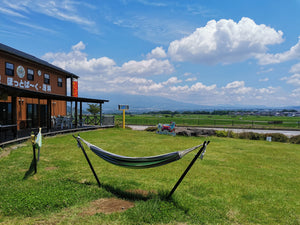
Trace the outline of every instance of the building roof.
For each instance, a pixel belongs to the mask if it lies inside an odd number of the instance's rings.
[[[0,51],[2,51],[22,58],[42,65],[50,68],[61,72],[65,74],[66,74],[67,77],[79,78],[80,77],[63,69],[53,65],[47,62],[36,57],[26,53],[0,43]]]
[[[15,87],[6,85],[0,83],[0,96],[4,95],[18,97],[24,97],[42,99],[60,100],[65,101],[71,101],[76,102],[74,101],[81,102],[96,103],[100,103],[109,102],[109,100],[97,99],[85,98],[79,97],[75,97],[60,95],[46,93],[42,92],[38,92],[20,88]]]

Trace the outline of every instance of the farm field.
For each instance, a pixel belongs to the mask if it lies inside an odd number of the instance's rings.
[[[138,115],[132,114],[128,114],[126,117],[126,124],[135,125],[156,125],[159,123],[169,123],[174,120],[178,126],[191,126],[214,127],[223,127],[246,128],[269,129],[293,129],[300,130],[300,117],[286,117],[264,116],[241,116],[219,115],[208,115],[186,114],[173,114],[175,115],[167,114],[142,114]],[[122,115],[115,115],[116,122],[122,123]]]
[[[299,191],[300,180],[298,172],[300,168],[299,162],[300,158],[299,145],[283,143],[214,137],[191,137],[159,135],[151,132],[112,128],[80,133],[80,137],[106,150],[117,154],[131,156],[151,156],[185,149],[200,144],[205,140],[210,140],[204,159],[196,162],[170,200],[164,199],[194,156],[193,152],[180,160],[164,166],[141,170],[127,169],[109,164],[98,157],[86,148],[87,152],[102,185],[100,189],[75,139],[70,134],[44,138],[39,161],[37,174],[33,174],[31,165],[32,159],[32,148],[30,142],[0,150],[0,224],[300,224],[300,189]],[[128,208],[124,206],[121,210],[110,213],[99,211],[98,202],[121,200],[131,204]]]

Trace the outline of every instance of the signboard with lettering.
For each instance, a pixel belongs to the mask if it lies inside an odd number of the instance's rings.
[[[41,90],[45,92],[51,92],[51,85],[44,84],[41,86],[36,82],[34,83],[33,81],[23,80],[14,79],[13,77],[7,77],[7,85],[20,88],[28,89],[32,89],[32,87],[35,91],[39,91]]]
[[[118,105],[118,109],[121,110],[129,110],[129,105]]]
[[[118,109],[121,111],[123,111],[123,129],[125,129],[125,111],[128,110],[129,110],[129,105],[118,105]]]
[[[78,97],[78,83],[77,79],[74,79],[72,82],[73,91],[72,92],[72,96],[74,97]]]

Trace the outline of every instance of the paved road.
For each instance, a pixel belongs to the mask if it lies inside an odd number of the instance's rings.
[[[219,130],[230,130],[234,132],[235,133],[249,132],[262,133],[262,134],[267,133],[280,133],[285,135],[288,137],[297,136],[295,135],[300,135],[300,131],[296,131],[282,130],[268,130],[250,129],[237,129],[231,128],[233,129],[221,128],[212,128],[198,127],[202,129]],[[144,130],[149,126],[139,125],[127,125],[134,130]]]

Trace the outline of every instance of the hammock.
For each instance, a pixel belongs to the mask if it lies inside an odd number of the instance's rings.
[[[118,155],[104,150],[90,143],[78,136],[79,137],[75,137],[79,143],[80,140],[86,144],[94,153],[104,160],[115,165],[129,168],[138,169],[142,169],[155,167],[165,165],[180,159],[190,152],[202,146],[203,146],[203,144],[195,146],[186,150],[178,151],[173,152],[161,155],[145,157],[130,157]],[[205,148],[202,152],[201,157],[202,159],[205,152]]]
[[[99,187],[101,186],[100,182],[96,173],[82,145],[81,141],[83,142],[97,155],[108,162],[116,165],[125,167],[130,168],[138,168],[140,169],[145,168],[149,168],[164,165],[175,161],[180,159],[187,154],[192,151],[200,147],[201,148],[197,153],[191,162],[181,176],[167,197],[170,198],[184,178],[197,159],[199,158],[203,159],[204,154],[207,146],[211,141],[204,141],[204,143],[182,151],[177,151],[161,155],[156,156],[144,157],[130,157],[118,155],[104,150],[88,142],[80,137],[81,136],[76,137],[73,135],[86,158],[87,161],[92,171],[97,182]]]

